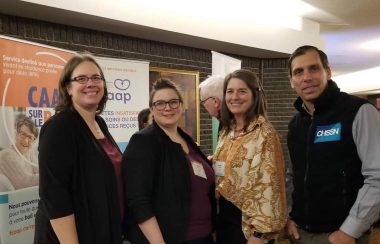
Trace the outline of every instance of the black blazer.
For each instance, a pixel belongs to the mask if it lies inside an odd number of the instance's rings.
[[[149,243],[139,228],[138,223],[141,223],[153,217],[156,217],[165,242],[169,244],[183,243],[186,234],[189,218],[191,206],[191,181],[189,168],[185,153],[184,153],[180,144],[173,142],[159,126],[154,122],[152,125],[133,135],[124,153],[123,168],[125,187],[125,192],[130,214],[125,229],[126,238],[134,244],[138,244]],[[179,128],[177,129],[180,134],[206,162],[210,163],[191,138]],[[214,221],[216,214],[216,204],[214,195],[215,185],[209,188],[209,198],[212,206],[213,212],[211,217]]]
[[[79,243],[100,244],[108,243],[113,244],[121,244],[121,222],[119,206],[117,199],[116,179],[114,169],[111,161],[82,118],[76,111],[62,111],[49,119],[42,127],[39,141],[40,201],[36,217],[35,243],[39,244],[46,243],[59,243],[57,237],[53,231],[49,220],[75,214],[76,226],[78,234]],[[103,119],[97,115],[96,119],[106,137],[117,147],[111,136]]]

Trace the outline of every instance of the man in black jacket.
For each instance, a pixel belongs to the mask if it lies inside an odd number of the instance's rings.
[[[291,162],[288,168],[288,198],[290,210],[287,226],[288,233],[292,236],[293,243],[321,244],[326,243],[342,244],[355,243],[368,243],[368,228],[377,220],[380,208],[380,116],[376,108],[363,99],[341,92],[335,82],[331,80],[331,72],[326,54],[314,46],[302,46],[295,50],[288,62],[291,86],[299,96],[295,103],[295,108],[299,111],[289,123],[288,144]]]

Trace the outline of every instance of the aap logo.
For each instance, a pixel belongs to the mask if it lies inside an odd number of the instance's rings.
[[[122,90],[127,90],[130,86],[131,83],[130,80],[126,79],[117,79],[114,81],[114,85],[117,89]]]
[[[108,93],[108,100],[111,101],[115,101],[122,102],[125,104],[131,100],[131,95],[130,93],[126,91],[130,86],[131,85],[131,81],[127,79],[115,79],[113,85],[114,83],[114,87],[118,90],[110,91]]]

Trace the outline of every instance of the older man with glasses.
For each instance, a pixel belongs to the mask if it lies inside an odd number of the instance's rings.
[[[223,90],[224,78],[220,76],[210,76],[200,84],[200,96],[201,100],[200,102],[205,108],[209,114],[209,115],[218,119],[219,121],[220,117],[221,106],[223,99]]]

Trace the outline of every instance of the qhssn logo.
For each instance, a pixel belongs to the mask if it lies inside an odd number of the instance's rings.
[[[341,139],[341,123],[337,123],[335,124],[323,126],[317,126],[316,131],[315,137],[314,139],[314,143],[326,142],[333,141],[340,141]]]

